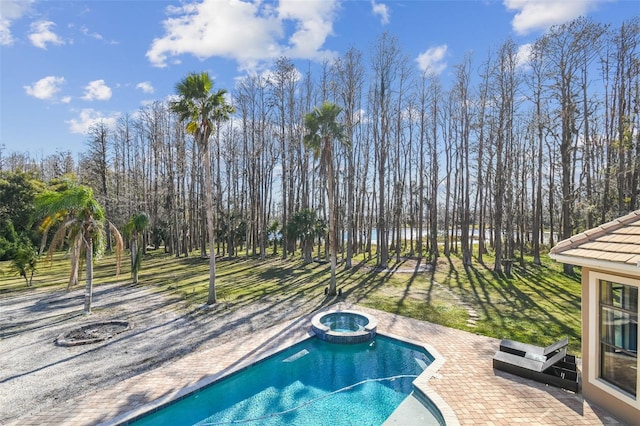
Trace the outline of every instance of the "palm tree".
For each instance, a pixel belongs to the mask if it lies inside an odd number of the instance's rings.
[[[84,310],[84,314],[90,314],[91,310],[93,283],[93,266],[94,254],[100,255],[105,242],[104,227],[106,221],[103,209],[94,197],[92,189],[72,182],[63,191],[45,191],[36,198],[36,211],[45,218],[42,223],[52,223],[51,217],[59,218],[60,226],[53,237],[48,252],[48,257],[52,257],[53,251],[62,246],[67,237],[71,251],[71,271],[68,289],[72,284],[77,283],[79,266],[82,262],[82,256],[84,252],[86,267],[86,280]],[[116,241],[116,274],[119,274],[123,244],[121,235],[115,226],[109,222],[109,228]]]
[[[315,210],[310,209],[302,209],[292,215],[287,224],[287,235],[290,235],[292,238],[300,240],[302,251],[302,257],[305,263],[311,263],[312,259],[312,253],[315,227],[317,219]]]
[[[314,227],[314,236],[318,241],[317,258],[320,259],[321,257],[321,247],[322,239],[326,236],[327,230],[327,224],[325,220],[321,218],[317,218]]]
[[[226,92],[223,88],[212,94],[213,83],[207,72],[199,73],[190,73],[176,85],[176,91],[180,99],[171,103],[171,108],[178,116],[181,122],[185,123],[186,131],[193,135],[204,163],[206,188],[204,195],[210,249],[209,272],[209,290],[207,304],[212,304],[216,302],[215,275],[215,255],[213,251],[215,243],[213,198],[213,177],[211,168],[210,147],[210,138],[214,129],[214,124],[228,119],[234,111],[233,107],[227,104],[224,97]]]
[[[138,284],[138,273],[141,267],[142,255],[144,252],[142,234],[149,224],[149,217],[144,211],[138,214],[134,214],[124,228],[125,234],[131,241],[131,262],[132,280],[134,284]]]
[[[278,235],[281,234],[280,230],[280,226],[277,220],[274,220],[271,224],[267,229],[267,236],[269,240],[273,241],[273,254],[274,256],[278,254],[277,251]]]
[[[328,295],[336,295],[336,281],[335,277],[336,263],[336,246],[335,235],[336,231],[334,201],[334,189],[335,185],[333,159],[333,142],[337,140],[341,143],[346,143],[344,126],[336,120],[342,110],[338,105],[326,102],[319,108],[315,107],[313,111],[305,115],[305,125],[308,132],[304,137],[304,142],[307,147],[313,150],[315,157],[319,158],[321,171],[325,174],[327,185],[329,224],[329,242],[331,262],[331,276]]]

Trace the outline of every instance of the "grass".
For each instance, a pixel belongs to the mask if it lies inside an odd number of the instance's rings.
[[[493,272],[490,267],[494,260],[486,257],[488,264],[464,268],[459,261],[453,261],[450,268],[438,268],[434,278],[460,296],[462,300],[477,311],[479,318],[475,332],[484,335],[515,340],[542,345],[546,345],[565,336],[570,336],[569,352],[580,355],[581,347],[581,286],[580,275],[569,277],[562,273],[562,265],[544,256],[541,267],[528,262],[522,267],[514,265],[511,279]]]
[[[491,269],[493,259],[485,255],[486,265],[476,263],[471,267],[464,267],[458,257],[440,259],[434,273],[392,273],[395,268],[412,268],[413,262],[404,258],[398,263],[391,261],[388,271],[375,272],[374,261],[357,258],[351,270],[338,269],[337,280],[342,296],[327,299],[323,296],[330,274],[329,265],[324,263],[305,264],[297,257],[286,260],[272,256],[263,261],[251,258],[221,259],[217,261],[217,293],[219,302],[231,306],[250,309],[251,303],[262,298],[284,301],[319,301],[321,306],[344,299],[364,306],[497,338],[506,338],[542,345],[548,344],[565,336],[570,336],[570,353],[580,354],[580,277],[566,277],[561,271],[562,266],[545,257],[541,267],[527,262],[524,267],[514,266],[512,278],[494,273]],[[208,287],[208,259],[202,259],[197,252],[187,258],[176,258],[159,251],[150,251],[145,257],[139,277],[140,283],[165,294],[178,305],[192,308],[206,303]],[[24,279],[11,272],[9,262],[0,262],[0,296],[39,289],[66,289],[69,272],[69,261],[59,252],[50,263],[40,262],[31,287],[26,287]],[[120,276],[115,276],[115,260],[113,254],[97,261],[94,267],[94,283],[130,282],[129,260],[125,255]],[[474,311],[477,315],[475,325],[466,322]]]

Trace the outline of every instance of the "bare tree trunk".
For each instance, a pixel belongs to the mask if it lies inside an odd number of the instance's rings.
[[[84,303],[84,314],[87,315],[91,313],[92,298],[93,282],[93,241],[90,230],[84,231],[84,237],[86,245],[86,278],[85,276],[86,281]]]
[[[67,288],[67,292],[72,288],[70,287],[77,285],[79,280],[79,271],[80,251],[79,253],[80,247],[80,240],[76,240],[70,249],[71,251],[70,256],[71,262],[71,266],[70,279]]]
[[[388,176],[389,149],[391,134],[390,124],[391,118],[391,96],[394,90],[393,83],[396,76],[396,69],[402,58],[400,52],[397,39],[384,32],[378,39],[375,53],[372,59],[372,64],[375,76],[375,82],[373,86],[373,97],[374,107],[378,112],[374,126],[374,139],[375,143],[379,190],[377,231],[378,241],[378,251],[379,255],[378,266],[382,268],[387,268],[389,255],[388,243],[389,243],[386,193]]]
[[[337,264],[336,247],[336,233],[335,206],[334,169],[331,148],[325,150],[327,170],[327,187],[329,207],[329,238],[331,273],[328,295],[336,295],[336,277],[335,273]],[[330,146],[331,142],[325,142],[325,146]]]
[[[440,85],[435,76],[430,83],[431,101],[431,142],[430,146],[431,158],[431,183],[430,204],[429,208],[430,212],[430,248],[431,263],[435,266],[439,256],[438,237],[438,200],[439,174],[438,141],[438,127],[439,105],[441,94]]]
[[[344,106],[345,126],[350,144],[346,148],[346,155],[347,173],[346,182],[347,186],[346,191],[347,198],[346,203],[346,213],[347,241],[345,265],[345,269],[351,269],[354,250],[356,228],[355,223],[355,191],[356,181],[355,176],[354,143],[354,120],[356,116],[358,102],[364,82],[364,69],[362,65],[362,53],[352,47],[340,58],[336,61],[333,67],[336,77],[340,84],[338,92]]]
[[[472,261],[469,237],[470,227],[470,179],[469,156],[470,121],[469,102],[469,77],[471,65],[471,58],[466,56],[463,63],[457,66],[457,82],[456,86],[460,108],[460,142],[461,146],[460,159],[460,172],[461,176],[460,183],[460,207],[461,211],[460,216],[460,238],[462,254],[462,261],[464,265],[471,265]]]
[[[480,93],[480,105],[478,113],[478,121],[477,125],[479,129],[476,165],[477,170],[476,183],[476,195],[474,205],[474,212],[473,216],[478,226],[478,262],[483,263],[483,258],[485,251],[485,172],[485,133],[489,83],[489,69],[491,61],[489,57],[484,65]]]
[[[561,235],[564,240],[570,238],[574,230],[574,210],[575,186],[572,178],[576,165],[573,160],[573,149],[574,137],[577,131],[576,122],[579,112],[574,98],[576,91],[576,84],[580,81],[578,75],[582,68],[590,62],[593,53],[597,52],[598,40],[604,31],[603,27],[592,23],[585,18],[579,18],[571,22],[551,29],[544,37],[547,48],[549,63],[553,70],[551,86],[560,110],[560,154],[562,165],[562,200],[561,204],[562,212],[561,216],[562,220]],[[569,264],[564,264],[564,273],[573,275],[573,266]],[[586,55],[587,51],[594,52]]]
[[[451,120],[453,120],[453,116],[451,108],[451,100],[449,97],[446,113],[448,113],[448,117],[442,125],[443,129],[443,140],[445,144],[445,189],[444,222],[443,224],[445,237],[443,251],[445,257],[449,258],[451,253],[450,250],[450,242],[451,240],[449,234],[451,227],[451,182],[453,170],[453,148],[451,140]]]
[[[138,284],[138,270],[136,266],[138,259],[138,255],[137,236],[135,231],[133,237],[132,235],[130,251],[131,249],[131,262],[132,276],[132,280],[133,284]]]
[[[423,238],[425,202],[426,197],[424,180],[425,174],[425,153],[424,146],[426,142],[427,122],[426,124],[427,104],[427,97],[426,76],[424,73],[421,78],[419,95],[420,101],[419,113],[420,117],[419,122],[419,147],[418,160],[419,164],[418,169],[418,224],[417,247],[418,258],[422,259],[424,249],[423,244]]]
[[[204,192],[204,198],[206,210],[206,216],[210,254],[209,259],[209,284],[207,304],[210,305],[217,302],[216,287],[216,255],[214,251],[215,242],[214,221],[214,209],[212,197],[214,193],[212,167],[210,153],[210,145],[207,139],[199,145],[202,147],[203,165],[205,172],[206,189]]]

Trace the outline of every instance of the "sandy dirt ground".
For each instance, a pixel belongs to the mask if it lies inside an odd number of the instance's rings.
[[[239,334],[244,335],[295,317],[308,314],[321,307],[326,301],[320,292],[316,298],[297,298],[283,299],[263,297],[258,301],[223,302],[211,307],[200,306],[188,308],[179,300],[169,298],[141,285],[111,284],[95,286],[92,315],[83,315],[84,288],[71,291],[35,290],[12,296],[0,294],[0,424],[4,424],[87,392],[107,387],[122,380],[152,369],[193,351],[230,340]],[[89,323],[110,320],[123,320],[132,323],[132,329],[103,342],[86,345],[66,347],[56,345],[55,340],[59,335]]]

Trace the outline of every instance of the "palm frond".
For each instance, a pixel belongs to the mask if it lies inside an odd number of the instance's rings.
[[[82,185],[74,185],[62,192],[52,191],[45,191],[38,196],[35,201],[36,210],[36,214],[43,216],[51,216],[61,212],[81,211],[88,208],[98,214],[102,211],[101,207],[95,203],[93,196],[93,189]]]
[[[49,228],[56,222],[56,215],[47,215],[43,220],[39,226],[38,229],[40,233],[44,233],[48,232]]]
[[[177,114],[181,122],[185,123],[185,128],[188,133],[194,135],[197,143],[201,145],[207,142],[214,129],[214,123],[228,119],[231,113],[236,110],[226,102],[225,97],[226,92],[223,88],[212,94],[213,82],[208,73],[204,72],[199,74],[195,73],[190,73],[176,85],[176,92],[179,96],[179,100],[172,102],[171,107],[172,111]]]
[[[104,221],[91,221],[91,235],[93,246],[93,255],[94,260],[98,260],[102,258],[106,248],[106,242],[104,225]]]
[[[345,139],[345,129],[343,124],[337,121],[338,116],[342,112],[342,108],[337,105],[328,102],[324,102],[321,107],[314,107],[313,111],[305,115],[304,121],[307,131],[303,138],[304,145],[313,151],[315,159],[319,159],[322,167],[324,163],[328,160],[328,156],[331,150],[331,145],[334,140],[344,143]]]
[[[69,281],[67,288],[68,291],[71,287],[78,284],[79,280],[79,273],[80,255],[82,251],[81,242],[82,242],[79,233],[74,240],[71,246],[71,250],[70,257],[71,267]]]
[[[72,219],[66,222],[60,226],[53,236],[48,250],[45,259],[49,263],[52,259],[53,253],[58,249],[62,247],[68,232],[71,234],[73,229],[70,229],[73,225],[78,223],[78,220]],[[69,239],[72,240],[72,238]]]

